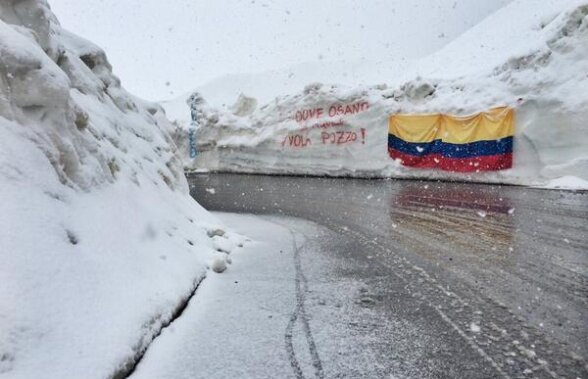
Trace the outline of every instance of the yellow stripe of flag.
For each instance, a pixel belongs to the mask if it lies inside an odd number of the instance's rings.
[[[514,135],[514,109],[507,107],[499,107],[483,112],[467,116],[459,116],[444,114],[396,114],[391,116],[389,120],[389,133],[407,142],[418,143],[424,143],[439,139],[447,143],[460,144],[501,139]]]

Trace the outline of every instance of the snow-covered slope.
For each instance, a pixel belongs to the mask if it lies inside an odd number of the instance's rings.
[[[51,0],[51,5],[65,27],[83,36],[89,37],[107,50],[118,74],[129,89],[145,98],[155,100],[172,99],[216,78],[231,74],[273,70],[306,62],[326,62],[342,60],[387,62],[398,57],[417,58],[435,51],[492,12],[512,0],[387,0],[383,1],[299,0],[244,1],[224,0],[174,0],[161,7],[161,0],[141,0],[139,8],[134,1],[109,0],[93,1],[67,0]],[[214,82],[226,88],[234,88],[247,83],[231,81],[237,76],[233,75]],[[264,103],[262,92],[257,91],[248,93]],[[285,76],[289,82],[295,82],[298,78]],[[302,88],[308,81],[299,84],[295,90]],[[211,93],[202,91],[211,100]],[[281,91],[273,96],[292,92]],[[328,66],[310,63],[315,67]],[[334,67],[336,72],[345,66]],[[149,25],[145,29],[136,25]],[[261,74],[261,78],[274,76]]]
[[[226,75],[199,86],[196,90],[203,96],[210,105],[220,107],[231,105],[238,97],[242,93],[255,97],[261,105],[272,101],[277,97],[298,92],[301,88],[310,83],[326,81],[332,83],[351,86],[360,83],[374,84],[387,83],[391,80],[398,80],[398,74],[414,63],[404,60],[398,60],[393,62],[388,61],[384,62],[359,61],[353,62],[344,61],[336,62],[308,62],[283,69],[279,69],[256,73]],[[180,119],[185,116],[186,111],[185,102],[192,93],[188,93],[175,100],[167,101],[162,103],[171,119]],[[173,106],[179,104],[179,109]]]
[[[187,168],[203,168],[215,170],[369,176],[447,178],[535,185],[570,184],[570,180],[551,182],[559,178],[576,177],[575,186],[586,186],[588,178],[588,76],[588,3],[584,0],[515,0],[489,17],[438,52],[407,67],[398,67],[395,77],[393,67],[387,69],[388,74],[379,81],[389,84],[372,86],[310,85],[302,92],[277,98],[246,116],[236,116],[226,107],[213,107],[199,103],[200,125],[196,137],[200,155],[196,160],[185,159]],[[387,156],[387,120],[389,115],[399,112],[471,114],[502,105],[515,106],[517,114],[513,169],[493,173],[454,174],[429,170],[407,169]],[[190,114],[183,98],[172,104],[163,104],[172,111],[176,124],[176,140],[185,147],[183,157],[187,159],[186,138]],[[360,112],[328,113],[332,106],[364,104]],[[318,108],[324,113],[311,115],[309,120],[296,120],[297,111],[311,111]],[[331,142],[325,132],[348,132],[340,141]],[[305,142],[293,141],[297,134]],[[323,82],[329,82],[329,76],[325,74]]]
[[[135,98],[121,87],[101,49],[61,29],[45,0],[9,0],[0,2],[0,199],[0,377],[8,378],[105,378],[126,370],[205,274],[207,262],[215,256],[214,239],[225,238],[206,231],[218,228],[218,222],[189,197],[183,170],[168,132],[170,125],[160,107]]]

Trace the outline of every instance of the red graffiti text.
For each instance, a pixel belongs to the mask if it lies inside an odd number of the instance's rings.
[[[312,144],[312,143],[311,139],[307,136],[299,134],[294,134],[296,135],[288,135],[281,143],[282,147],[288,146],[289,147],[306,147]]]

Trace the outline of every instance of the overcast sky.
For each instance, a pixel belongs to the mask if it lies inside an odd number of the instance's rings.
[[[213,0],[48,0],[64,27],[96,43],[105,49],[115,71],[127,89],[142,97],[153,100],[175,97],[217,77],[231,73],[256,72],[312,61],[355,61],[362,60],[379,61],[417,58],[435,50],[511,0]]]

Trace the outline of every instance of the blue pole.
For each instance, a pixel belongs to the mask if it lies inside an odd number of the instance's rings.
[[[198,125],[197,114],[196,104],[196,100],[192,99],[190,106],[191,112],[191,122],[188,135],[189,143],[190,158],[194,159],[197,155],[196,142],[195,132]]]

